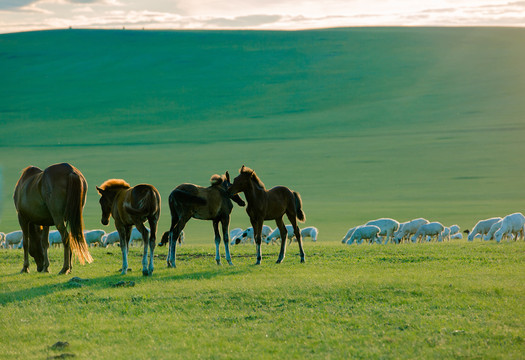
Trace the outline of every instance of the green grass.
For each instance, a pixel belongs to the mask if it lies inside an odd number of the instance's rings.
[[[220,31],[110,31],[76,30],[36,32],[0,35],[0,111],[2,188],[0,230],[7,232],[19,228],[11,194],[21,170],[31,164],[42,167],[62,161],[71,162],[84,173],[90,186],[85,212],[86,227],[100,228],[100,211],[95,186],[110,178],[123,178],[132,184],[147,182],[157,186],[164,200],[159,228],[163,231],[169,227],[168,193],[184,181],[206,186],[211,175],[229,170],[234,175],[243,163],[255,169],[267,186],[286,185],[301,193],[309,225],[319,227],[321,238],[333,240],[342,237],[350,227],[374,218],[391,217],[403,222],[418,217],[469,228],[482,218],[522,211],[524,198],[525,108],[525,73],[521,62],[525,55],[525,30],[500,28],[353,28],[292,32]],[[207,242],[212,236],[211,225],[192,220],[187,226],[188,243]],[[249,227],[248,217],[242,209],[235,208],[231,226]]]
[[[78,359],[139,358],[163,359],[168,358],[244,359],[256,355],[262,358],[330,358],[335,359],[464,358],[521,359],[523,355],[525,337],[523,301],[525,297],[523,265],[525,260],[525,243],[471,243],[460,242],[391,246],[343,246],[337,243],[306,243],[307,264],[300,264],[296,245],[289,246],[287,257],[281,265],[275,265],[278,246],[263,246],[263,265],[254,267],[254,247],[238,246],[233,249],[234,266],[215,266],[213,245],[185,245],[179,250],[177,269],[167,269],[165,265],[166,249],[157,249],[156,268],[153,277],[143,278],[140,271],[140,248],[133,248],[130,263],[134,271],[123,277],[116,272],[121,263],[120,248],[91,249],[95,262],[86,266],[75,265],[72,275],[56,276],[61,264],[61,249],[51,249],[51,274],[37,274],[32,262],[30,274],[18,274],[22,264],[22,251],[0,250],[0,336],[1,357],[7,359],[41,359],[66,353],[75,354]],[[67,341],[71,345],[62,351],[50,349],[58,341]],[[121,280],[136,282],[134,287],[112,287]],[[68,282],[73,275],[90,280],[79,285]]]

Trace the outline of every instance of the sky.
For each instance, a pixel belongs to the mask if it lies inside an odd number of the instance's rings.
[[[48,29],[79,28],[174,29],[231,29],[290,30],[350,26],[512,26],[525,27],[525,1],[491,0],[229,0],[0,0],[0,33],[4,33]]]

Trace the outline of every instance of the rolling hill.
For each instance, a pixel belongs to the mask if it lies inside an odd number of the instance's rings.
[[[481,218],[525,210],[524,164],[525,144],[525,70],[525,29],[505,28],[346,28],[290,32],[266,31],[146,31],[70,30],[32,32],[0,35],[0,164],[3,180],[0,231],[12,231],[18,227],[11,193],[22,169],[31,164],[42,167],[62,161],[71,162],[85,174],[90,187],[85,213],[87,228],[100,228],[100,211],[95,186],[110,178],[122,178],[133,184],[145,182],[156,185],[164,199],[160,230],[165,231],[169,225],[168,195],[175,186],[186,181],[206,186],[211,175],[229,170],[233,176],[243,163],[255,169],[267,187],[284,184],[302,193],[308,225],[320,228],[320,241],[339,240],[349,228],[372,218],[391,217],[403,222],[417,216],[469,228]],[[188,225],[189,242],[211,242],[212,226],[193,219]],[[244,210],[235,207],[231,227],[250,225]]]

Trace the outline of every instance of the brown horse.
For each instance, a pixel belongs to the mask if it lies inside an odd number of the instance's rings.
[[[206,188],[192,184],[182,184],[176,187],[169,196],[169,203],[172,220],[170,229],[169,244],[169,249],[167,261],[168,267],[175,267],[176,243],[173,239],[178,239],[187,222],[192,218],[204,220],[212,220],[215,234],[216,256],[216,263],[221,266],[219,247],[221,239],[218,227],[220,221],[222,226],[223,238],[225,249],[226,259],[231,266],[232,264],[229,248],[228,230],[230,219],[230,214],[233,208],[229,195],[227,191],[231,185],[228,171],[224,175],[213,175],[210,180],[211,186]],[[245,205],[244,201],[237,195],[231,197],[235,202],[241,206]]]
[[[48,254],[49,243],[48,239],[49,227],[54,225],[60,233],[64,249],[64,258],[63,267],[58,274],[67,274],[71,272],[72,266],[72,251],[83,265],[86,260],[89,264],[93,260],[90,254],[83,233],[83,221],[82,214],[87,192],[87,183],[81,172],[70,164],[62,163],[49,166],[43,171],[36,167],[30,166],[23,170],[22,174],[15,187],[14,196],[14,201],[23,235],[24,261],[22,272],[29,272],[29,262],[28,253],[34,258],[39,272],[48,272],[49,263]]]
[[[302,209],[302,202],[299,193],[292,191],[288,188],[283,186],[277,186],[267,191],[264,184],[257,176],[253,170],[243,165],[229,190],[230,195],[237,194],[242,191],[245,194],[248,205],[246,209],[253,227],[256,246],[257,258],[256,265],[260,264],[262,258],[261,251],[261,244],[262,238],[261,234],[264,220],[275,220],[280,232],[282,239],[286,239],[287,231],[282,218],[285,213],[293,227],[295,236],[299,245],[301,263],[305,262],[305,256],[301,237],[299,229],[296,221],[305,222],[305,215]],[[281,263],[285,257],[286,247],[286,241],[281,241],[281,247],[277,263]]]
[[[132,227],[134,225],[142,235],[144,246],[142,262],[143,269],[142,270],[144,276],[152,275],[154,268],[154,253],[157,225],[159,219],[161,206],[161,198],[159,193],[154,186],[147,184],[140,184],[132,187],[122,179],[110,179],[103,183],[97,190],[101,196],[100,201],[102,213],[101,223],[104,225],[109,225],[109,217],[112,216],[115,222],[115,226],[119,234],[120,242],[120,246],[123,258],[121,273],[126,275],[128,268],[128,250]],[[147,219],[150,228],[149,235],[144,223]],[[148,244],[150,249],[149,266],[147,257],[148,251]]]

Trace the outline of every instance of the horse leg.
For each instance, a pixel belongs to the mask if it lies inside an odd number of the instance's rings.
[[[296,240],[299,246],[300,255],[301,259],[301,263],[305,263],[305,255],[303,247],[302,239],[300,233],[300,231],[297,225],[297,223],[296,216],[294,215],[287,214],[288,219],[289,219],[291,224],[293,227]],[[284,258],[284,253],[283,256]]]
[[[276,262],[278,264],[282,262],[285,256],[287,240],[287,231],[282,218],[283,217],[275,219],[276,223],[276,224],[279,229],[281,240],[281,247],[280,252],[278,258]]]
[[[128,248],[131,232],[131,226],[125,226],[121,224],[116,224],[117,230],[119,234],[120,244],[122,255],[122,263],[121,274],[124,275],[127,273],[128,267]]]
[[[150,254],[148,270],[148,274],[150,275],[153,273],[154,267],[154,251],[156,244],[156,236],[157,226],[159,214],[155,214],[155,215],[147,219],[150,227],[150,238],[149,240]]]
[[[40,240],[42,245],[44,258],[44,262],[42,272],[44,272],[48,273],[49,271],[49,259],[48,255],[49,241],[49,237],[48,239],[49,233],[49,226],[43,226],[43,228],[40,235]]]
[[[219,248],[221,240],[220,234],[218,228],[218,226],[219,220],[213,220],[213,227],[215,236],[216,256],[215,260],[216,258],[217,265],[223,265],[221,264],[220,255],[220,250]]]
[[[176,267],[176,245],[177,241],[189,218],[185,217],[186,218],[180,218],[174,227],[170,230],[169,241],[169,250],[168,254],[167,263],[168,268]],[[173,222],[172,225],[173,227]]]
[[[21,228],[23,235],[23,240],[24,258],[23,269],[22,267],[21,273],[29,273],[29,222],[19,214],[18,217]],[[7,240],[6,242],[6,246],[10,246],[8,245],[7,244]]]
[[[149,237],[148,232],[143,223],[140,222],[139,218],[135,225],[137,229],[140,233],[141,233],[143,241],[143,252],[142,263],[143,269],[142,271],[144,276],[148,276],[149,275],[148,268],[148,260],[147,256],[149,243]]]
[[[233,265],[229,248],[229,217],[225,217],[225,218],[221,220],[222,229],[223,233],[223,239],[225,247],[225,256],[227,261],[229,265]]]
[[[71,249],[69,243],[70,239],[70,235],[63,221],[57,221],[57,219],[53,219],[55,220],[56,227],[60,234],[62,242],[64,246],[64,257],[63,268],[60,270],[59,275],[64,274],[69,274],[72,269],[72,254]]]

